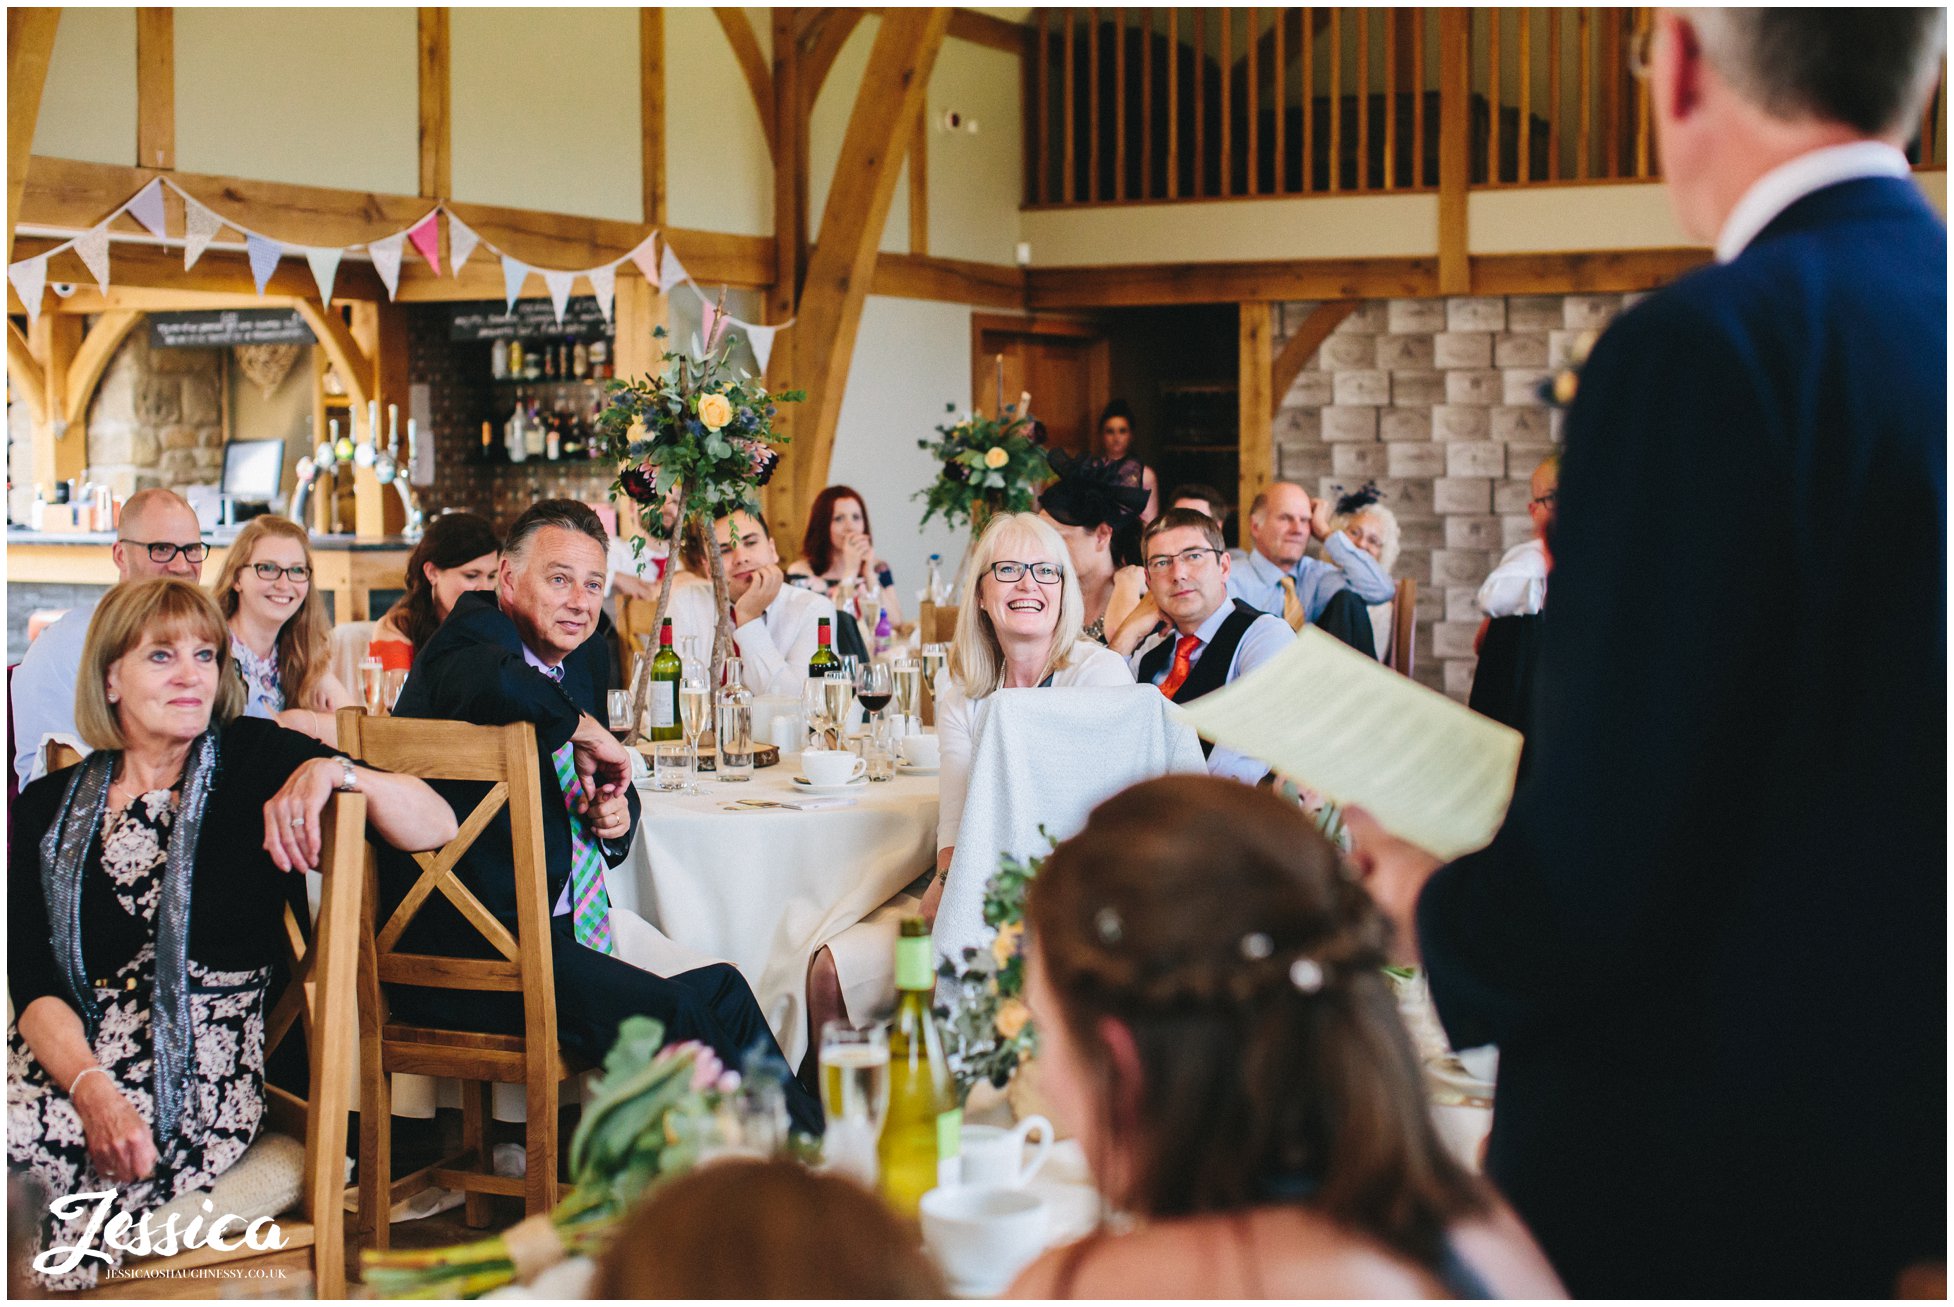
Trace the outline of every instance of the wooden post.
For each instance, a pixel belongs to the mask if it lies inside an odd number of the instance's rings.
[[[85,324],[81,315],[44,311],[29,329],[29,347],[41,369],[44,402],[43,419],[34,429],[34,471],[36,479],[51,488],[54,483],[82,476],[88,466],[83,424],[71,422],[65,399],[71,367],[82,344]]]
[[[1180,131],[1179,114],[1179,80],[1178,73],[1180,48],[1178,26],[1178,9],[1169,8],[1167,12],[1166,48],[1167,52],[1167,141],[1165,191],[1167,198],[1177,198],[1179,194]]]
[[[919,114],[912,134],[908,156],[909,175],[908,188],[909,253],[918,256],[928,255],[928,151],[929,123],[927,114]]]
[[[1239,404],[1239,517],[1242,546],[1248,547],[1248,506],[1274,480],[1273,409],[1271,394],[1273,370],[1273,304],[1261,300],[1239,304],[1238,400]]]
[[[449,10],[444,7],[418,9],[419,93],[419,161],[420,195],[443,199],[451,194],[451,95]]]
[[[1461,295],[1469,292],[1469,266],[1467,252],[1467,203],[1469,156],[1469,11],[1457,7],[1439,10],[1441,101],[1439,156],[1438,225],[1438,288],[1440,295]]]
[[[666,219],[667,189],[665,131],[665,53],[663,8],[643,6],[640,10],[640,93],[643,205],[644,220],[650,224],[662,226]]]
[[[165,7],[141,7],[137,9],[137,166],[169,170],[174,168],[174,104],[173,9]]]
[[[817,87],[811,80],[812,73],[800,51],[795,9],[772,10],[773,93],[775,98],[774,215],[775,278],[766,298],[766,320],[778,324],[793,320],[798,310],[806,249],[808,115]],[[781,467],[762,495],[768,521],[776,539],[792,540],[800,526],[795,453],[792,442],[783,451]],[[790,389],[799,384],[801,326],[777,333],[765,380],[770,390]],[[801,436],[801,404],[780,405],[775,421],[776,432],[796,443]],[[831,14],[825,26],[837,23]]]
[[[1518,10],[1518,65],[1519,69],[1517,179],[1523,185],[1531,180],[1531,96],[1533,77],[1531,58],[1531,10],[1523,7]],[[1647,89],[1638,85],[1638,91]]]
[[[8,10],[9,76],[8,80],[9,136],[7,239],[8,262],[11,255],[47,71],[60,12],[59,8],[16,8]]]

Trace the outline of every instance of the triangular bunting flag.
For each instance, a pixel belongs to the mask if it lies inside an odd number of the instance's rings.
[[[449,211],[448,216],[449,227],[450,273],[458,276],[463,266],[479,243],[479,236]]]
[[[381,240],[369,243],[368,248],[373,264],[388,292],[391,301],[395,295],[402,261],[404,233],[397,233]]]
[[[426,261],[436,276],[440,276],[439,251],[438,210],[432,212],[408,232],[408,238]]]
[[[524,283],[531,269],[513,258],[503,254],[502,264],[505,286],[505,311],[513,311],[513,304],[520,294]]]
[[[759,368],[763,374],[767,368],[775,337],[781,328],[777,326],[766,326],[741,323],[754,354]]]
[[[106,295],[109,289],[109,231],[105,223],[81,234],[74,239],[74,250],[90,271],[102,293]]]
[[[275,270],[283,251],[278,243],[255,233],[247,233],[246,239],[247,253],[258,295],[262,296],[269,278]]]
[[[202,205],[186,198],[185,270],[191,269],[223,225],[217,215]]]
[[[670,245],[664,245],[658,283],[661,292],[668,291],[672,286],[689,279],[688,275]]]
[[[8,278],[17,291],[29,317],[30,325],[37,319],[40,312],[46,280],[47,262],[48,256],[44,254],[8,265]]]
[[[126,209],[153,237],[165,238],[165,212],[161,178],[154,178],[127,204]]]
[[[542,273],[548,290],[557,323],[561,326],[576,273],[575,271],[549,270]]]
[[[606,321],[611,321],[615,288],[616,265],[608,265],[603,267],[590,270],[586,275],[591,284],[597,301]]]
[[[657,252],[656,240],[658,233],[655,231],[650,234],[627,256],[647,281],[653,284],[661,284],[656,256]]]
[[[343,253],[342,249],[335,247],[314,247],[305,249],[305,256],[317,283],[322,305],[330,305],[336,274]]]

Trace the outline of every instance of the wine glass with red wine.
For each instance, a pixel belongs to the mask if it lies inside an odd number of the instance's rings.
[[[856,681],[856,696],[869,718],[868,726],[870,738],[879,742],[882,736],[883,711],[889,706],[894,694],[893,674],[888,664],[879,662],[869,662],[859,668]]]

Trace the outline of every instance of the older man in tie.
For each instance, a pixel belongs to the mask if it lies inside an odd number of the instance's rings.
[[[502,553],[498,590],[465,594],[414,662],[394,715],[450,719],[488,725],[530,721],[536,728],[542,787],[543,832],[553,916],[552,948],[561,1043],[593,1061],[602,1061],[624,1017],[641,1012],[663,1021],[667,1040],[701,1039],[734,1067],[755,1045],[779,1058],[779,1050],[747,983],[734,967],[720,962],[660,976],[648,968],[679,951],[639,917],[612,906],[604,876],[626,859],[639,814],[628,755],[600,720],[610,683],[610,657],[595,634],[605,589],[608,536],[593,511],[576,501],[548,500],[530,507],[511,527]],[[500,813],[462,857],[456,871],[496,917],[513,926],[515,910],[511,835],[507,812]],[[521,1029],[515,996],[396,988],[395,1008],[492,1029]],[[473,945],[476,937],[456,913],[425,910],[410,944],[436,952]],[[472,810],[489,787],[485,782],[432,782],[462,817]],[[800,1129],[820,1131],[819,1104],[796,1084],[788,1085],[788,1107]]]
[[[1228,593],[1253,607],[1282,617],[1293,630],[1318,619],[1333,595],[1348,586],[1366,605],[1392,601],[1396,586],[1382,566],[1341,531],[1331,529],[1328,502],[1314,504],[1300,484],[1278,481],[1256,496],[1250,507],[1249,528],[1254,547],[1244,563],[1234,568],[1228,580]],[[1324,560],[1308,558],[1305,553],[1312,538],[1322,541]]]

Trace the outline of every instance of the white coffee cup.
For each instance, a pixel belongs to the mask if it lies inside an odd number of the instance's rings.
[[[938,736],[918,733],[903,736],[898,743],[902,758],[911,765],[923,768],[936,768],[940,761],[940,749]]]
[[[862,758],[847,750],[808,750],[801,755],[802,770],[810,783],[820,786],[839,786],[849,783],[865,774],[866,764]]]
[[[1037,1173],[1049,1156],[1056,1138],[1052,1123],[1040,1114],[1025,1117],[1013,1128],[966,1124],[961,1131],[962,1182],[966,1185],[1018,1187],[1028,1183]],[[1023,1158],[1026,1139],[1035,1130],[1040,1137],[1028,1162]]]
[[[993,1296],[1005,1289],[1016,1275],[1042,1252],[1048,1239],[1049,1221],[1043,1200],[1037,1194],[1021,1188],[966,1185],[934,1189],[924,1194],[919,1205],[924,1243],[941,1267],[952,1291],[961,1296]]]

